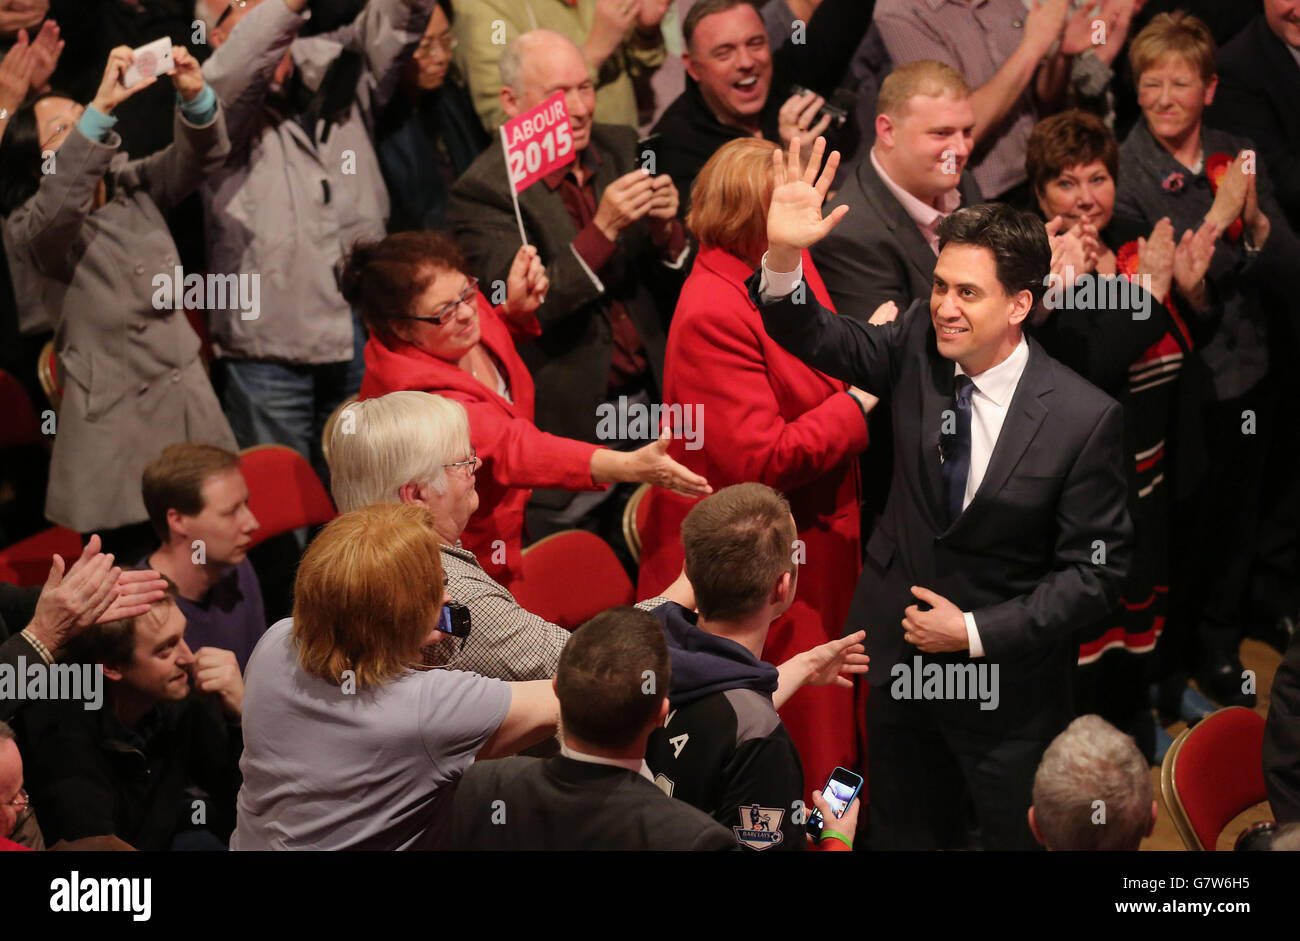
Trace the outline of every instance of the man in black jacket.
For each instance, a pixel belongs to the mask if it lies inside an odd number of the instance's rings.
[[[695,592],[699,615],[669,601],[652,612],[662,625],[673,663],[668,716],[647,742],[646,759],[658,785],[667,793],[705,811],[734,833],[737,844],[756,850],[800,850],[805,848],[805,778],[799,755],[776,710],[800,685],[851,684],[850,674],[866,672],[860,632],[795,656],[778,668],[760,660],[770,625],[788,609],[796,595],[798,567],[795,524],[787,501],[767,485],[750,482],[727,487],[697,503],[682,523],[686,573]]]
[[[95,627],[68,644],[63,660],[101,666],[108,690],[104,709],[86,710],[80,702],[58,701],[33,704],[21,715],[20,744],[25,759],[27,783],[46,843],[112,834],[140,850],[223,849],[233,829],[242,745],[241,716],[243,684],[234,653],[209,646],[192,653],[184,641],[185,618],[170,595],[140,616]]]
[[[444,848],[466,850],[724,850],[737,848],[730,832],[685,802],[670,798],[654,786],[644,760],[646,740],[667,714],[671,669],[668,652],[656,620],[650,614],[627,606],[606,610],[574,631],[561,656],[554,685],[561,706],[562,754],[548,759],[516,757],[474,763],[457,787]]]
[[[1071,715],[1072,632],[1113,608],[1129,564],[1131,536],[1119,405],[1025,339],[1021,325],[1042,301],[1052,254],[1041,221],[1003,205],[987,204],[958,211],[939,224],[940,248],[928,310],[921,300],[894,322],[876,328],[826,311],[800,287],[800,251],[824,236],[849,210],[840,206],[823,220],[821,209],[838,157],[818,176],[824,142],[819,142],[802,176],[787,172],[784,154],[775,154],[777,184],[768,218],[769,251],[748,285],[770,336],[809,365],[874,393],[888,394],[895,433],[894,477],[883,518],[867,546],[864,568],[850,612],[848,629],[866,627],[874,688],[867,707],[872,844],[881,848],[937,848],[963,845],[970,829],[963,809],[972,802],[985,848],[1035,848],[1024,814],[1038,760]],[[797,143],[790,148],[789,167],[800,167]]]

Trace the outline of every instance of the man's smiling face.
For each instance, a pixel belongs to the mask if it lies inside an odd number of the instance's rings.
[[[1006,358],[1019,342],[1021,335],[1020,325],[1032,307],[1033,298],[1029,290],[1010,294],[999,281],[993,252],[985,247],[949,242],[941,251],[935,266],[930,307],[938,351],[945,358],[960,363],[967,374],[977,375]]]

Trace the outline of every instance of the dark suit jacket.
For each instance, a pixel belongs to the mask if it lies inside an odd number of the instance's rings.
[[[937,704],[949,721],[983,728],[1022,729],[1060,722],[1068,713],[1072,631],[1105,615],[1115,604],[1129,565],[1132,526],[1127,507],[1121,410],[1116,402],[1051,358],[1030,338],[1028,359],[980,488],[954,524],[947,525],[938,452],[944,411],[952,407],[954,364],[939,355],[926,300],[919,300],[893,323],[874,328],[828,312],[812,298],[798,306],[791,296],[760,306],[766,330],[777,342],[815,368],[878,394],[889,389],[895,442],[894,474],[883,518],[870,540],[845,632],[866,628],[872,685],[889,683],[894,663],[911,663],[918,651],[903,640],[902,619],[914,585],[930,588],[974,616],[988,664],[999,664],[999,708],[981,712],[975,699]],[[963,653],[922,656],[925,661],[967,663],[968,655]],[[1094,564],[1100,541],[1105,547],[1105,563]],[[757,302],[759,273],[748,280]]]
[[[605,309],[609,297],[621,299],[645,346],[656,387],[661,381],[667,330],[647,287],[650,277],[684,279],[685,274],[663,267],[644,218],[622,231],[610,260],[592,279],[570,246],[578,231],[560,195],[540,180],[519,195],[518,202],[530,243],[537,247],[551,284],[544,304],[536,311],[543,335],[534,341],[519,344],[519,350],[534,379],[536,390],[536,424],[542,431],[595,443],[596,407],[606,396],[613,346],[612,329]],[[484,282],[484,292],[491,296],[490,282],[506,279],[520,242],[499,138],[479,156],[452,188],[448,217],[473,273]],[[609,183],[635,168],[637,133],[630,127],[595,124],[589,146],[600,158],[593,181],[597,203]]]
[[[732,833],[698,808],[669,797],[640,775],[620,767],[591,764],[556,755],[548,759],[517,757],[477,762],[466,772],[457,786],[443,849],[460,850],[737,850],[739,846]],[[499,809],[505,813],[504,823],[492,820]]]
[[[1271,31],[1261,12],[1248,26],[1220,51],[1218,58],[1219,86],[1207,118],[1212,125],[1254,142],[1270,173],[1277,200],[1281,205],[1293,230],[1300,231],[1300,108],[1300,68],[1282,40]]]
[[[1267,795],[1277,823],[1300,823],[1300,640],[1293,640],[1274,677],[1263,745],[1263,764]]]
[[[850,213],[824,238],[809,249],[838,311],[865,322],[877,306],[892,299],[902,312],[916,299],[930,297],[936,255],[912,219],[878,174],[867,155],[859,163],[853,176],[836,194],[826,212],[839,205],[849,205]],[[964,171],[958,184],[963,208],[983,201],[972,174]]]

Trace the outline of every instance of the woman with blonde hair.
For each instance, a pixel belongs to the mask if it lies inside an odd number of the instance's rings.
[[[767,336],[745,284],[766,251],[766,216],[773,189],[772,142],[748,137],[728,142],[707,162],[695,181],[686,225],[700,242],[699,254],[680,296],[667,341],[664,396],[669,408],[692,413],[699,440],[693,442],[675,434],[668,454],[718,488],[755,480],[782,492],[789,500],[798,531],[795,559],[810,564],[800,575],[798,596],[788,611],[772,625],[762,659],[776,663],[841,634],[861,565],[858,456],[868,445],[867,419],[876,398],[808,367]],[[832,686],[805,691],[780,712],[800,753],[809,788],[818,786],[837,765],[853,767],[857,753],[852,691]],[[643,596],[670,583],[683,564],[680,525],[695,501],[659,493],[644,534],[639,589]],[[806,287],[829,309],[833,304],[807,251],[803,257]]]
[[[541,741],[555,732],[559,708],[549,681],[508,683],[465,672],[422,669],[422,648],[465,630],[447,605],[438,534],[428,510],[411,504],[377,504],[344,514],[327,525],[308,548],[296,574],[293,616],[269,628],[247,664],[243,705],[244,752],[233,849],[424,849],[436,847],[443,828],[451,787],[477,758],[501,757]]]

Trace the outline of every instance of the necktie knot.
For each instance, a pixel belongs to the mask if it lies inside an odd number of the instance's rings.
[[[956,402],[961,408],[965,408],[969,407],[975,387],[973,382],[966,374],[960,374],[955,376],[955,392],[954,397]]]

